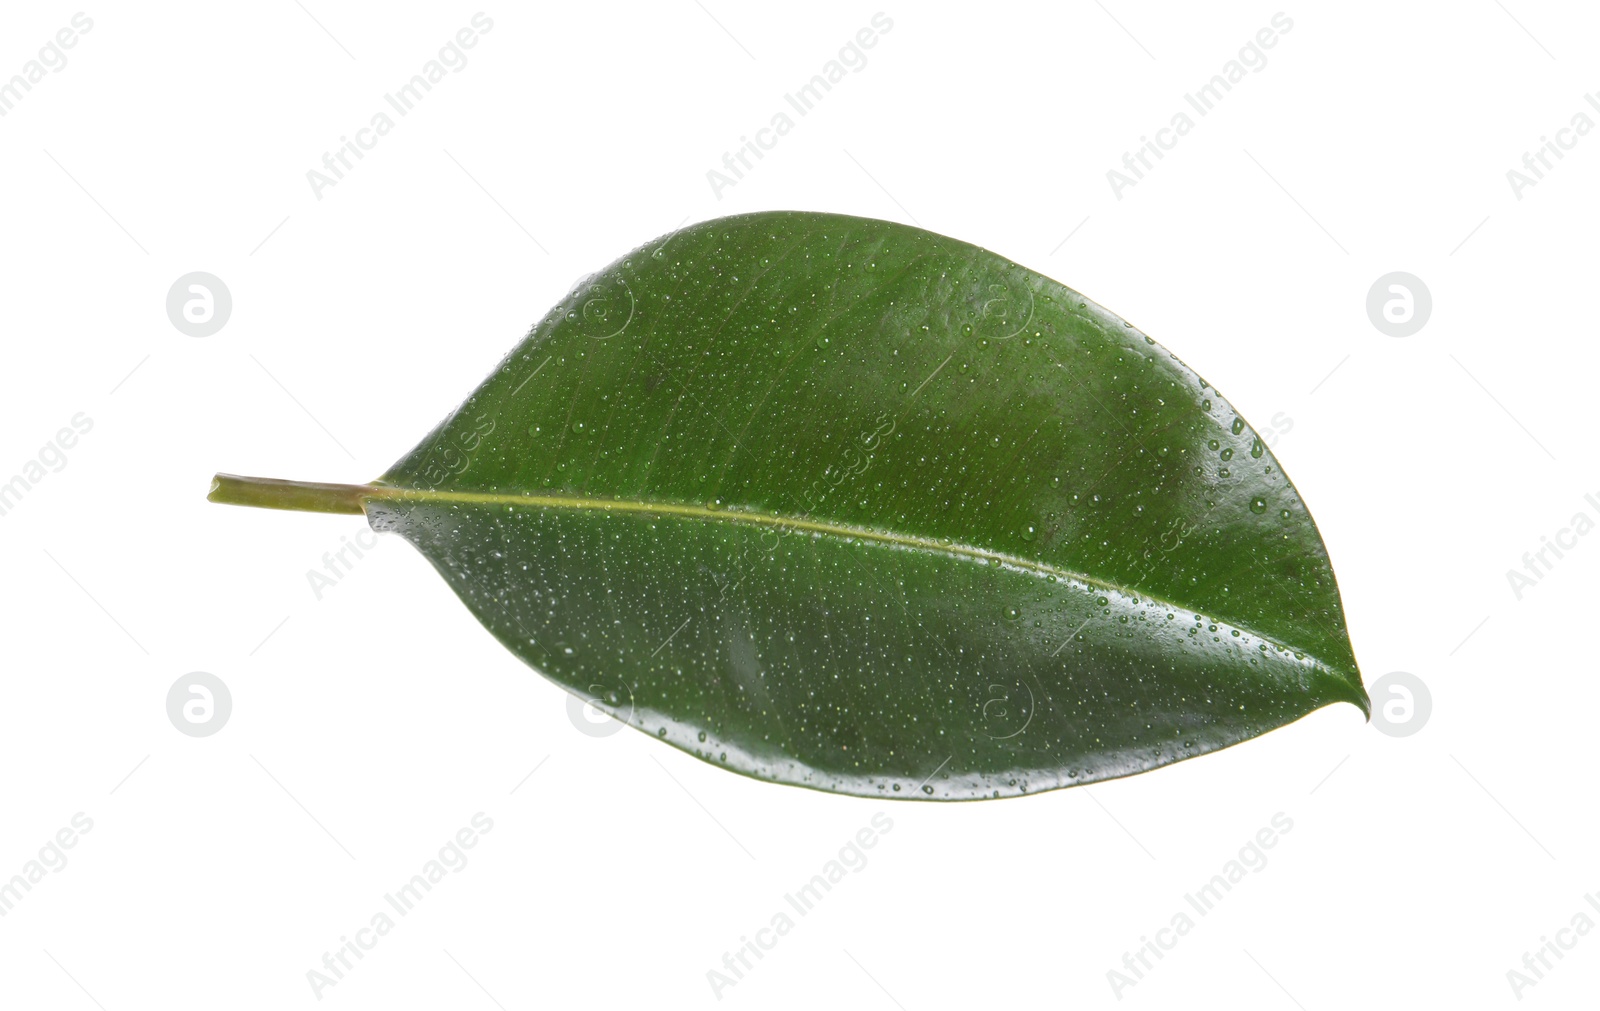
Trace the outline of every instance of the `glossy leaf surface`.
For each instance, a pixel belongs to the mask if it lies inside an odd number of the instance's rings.
[[[925,799],[968,799],[1029,793],[1139,772],[1249,739],[1338,700],[1367,708],[1329,559],[1309,512],[1270,451],[1227,401],[1160,345],[1077,293],[985,250],[897,223],[784,211],[708,221],[642,247],[589,278],[549,313],[453,415],[372,486],[346,486],[319,506],[241,479],[220,478],[214,498],[242,503],[366,511],[375,528],[398,531],[429,559],[479,620],[529,666],[640,730],[723,767],[770,780],[859,795]]]

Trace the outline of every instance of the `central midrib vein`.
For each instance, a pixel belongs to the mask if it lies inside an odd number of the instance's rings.
[[[996,563],[1036,574],[1077,582],[1085,586],[1160,605],[1174,611],[1185,611],[1204,618],[1202,612],[1137,589],[1012,554],[958,543],[803,518],[685,504],[518,493],[446,491],[374,484],[362,486],[362,497],[387,500],[536,507],[580,511],[675,516],[707,521],[739,523],[875,542],[905,549],[933,551],[987,563]],[[1302,653],[1317,666],[1330,671],[1337,670],[1304,650],[1295,650],[1255,630],[1214,616],[1212,620],[1244,631],[1275,647]]]

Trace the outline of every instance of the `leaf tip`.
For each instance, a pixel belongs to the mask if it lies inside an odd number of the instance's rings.
[[[1359,670],[1353,668],[1342,679],[1349,690],[1348,695],[1341,701],[1348,701],[1362,711],[1365,721],[1370,723],[1372,715],[1372,707],[1370,697],[1364,686]]]

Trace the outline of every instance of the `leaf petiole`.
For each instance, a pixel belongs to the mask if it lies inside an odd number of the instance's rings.
[[[374,492],[372,486],[297,481],[223,474],[219,473],[214,476],[207,498],[213,502],[242,506],[340,514],[364,514],[363,500]]]

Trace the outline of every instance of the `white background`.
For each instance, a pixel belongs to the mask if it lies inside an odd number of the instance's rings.
[[[881,9],[851,4],[505,5],[454,72],[319,201],[305,175],[473,18],[476,5],[274,3],[119,5],[98,9],[68,59],[1,118],[0,481],[21,470],[77,411],[95,427],[0,523],[5,659],[0,707],[0,879],[18,872],[79,811],[94,827],[0,922],[0,1005],[72,1008],[315,1006],[310,971],[480,810],[495,824],[453,873],[320,1000],[326,1007],[879,1007],[1507,1007],[1519,1002],[1506,975],[1600,890],[1592,790],[1598,537],[1588,536],[1518,601],[1505,575],[1600,493],[1593,450],[1595,133],[1517,200],[1505,173],[1585,106],[1600,29],[1594,10],[1536,0],[1284,6],[1294,29],[1145,179],[1116,198],[1105,176],[1281,10],[1271,3],[884,6],[893,30],[742,180],[716,198],[706,176]],[[597,738],[575,729],[562,693],[503,651],[410,547],[388,537],[318,601],[306,578],[361,520],[224,508],[203,501],[214,470],[347,482],[374,477],[448,411],[576,278],[685,221],[777,207],[827,210],[906,221],[991,248],[1082,291],[1147,331],[1212,381],[1260,428],[1291,419],[1274,449],[1313,508],[1335,564],[1364,676],[1410,671],[1431,687],[1434,715],[1414,737],[1386,738],[1343,705],[1224,752],[1122,781],[991,804],[885,804],[763,784],[720,771],[630,731]],[[854,872],[718,1000],[706,975],[881,810],[894,824]],[[1119,999],[1107,976],[1280,811],[1294,822],[1269,858]],[[211,671],[232,688],[233,717],[216,736],[194,740],[167,721],[167,689],[189,671]],[[163,308],[172,281],[195,269],[222,277],[235,301],[228,325],[203,340],[179,333]],[[1422,277],[1435,303],[1427,326],[1403,340],[1381,335],[1365,314],[1367,288],[1393,269]],[[79,8],[36,2],[0,14],[0,79],[19,71]],[[1588,935],[1521,998],[1527,1007],[1574,1007],[1600,983],[1600,936]]]

